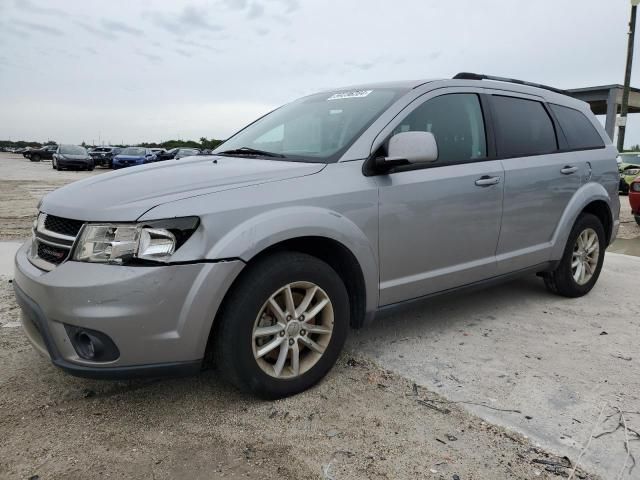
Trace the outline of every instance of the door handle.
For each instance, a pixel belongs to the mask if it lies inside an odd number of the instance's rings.
[[[574,173],[578,171],[578,167],[568,165],[561,169],[561,173],[565,175],[569,175]]]
[[[485,175],[475,181],[475,185],[484,187],[487,186],[495,185],[499,183],[501,179],[501,177],[497,176],[493,177]]]

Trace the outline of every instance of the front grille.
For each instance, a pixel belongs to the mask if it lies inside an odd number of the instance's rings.
[[[68,219],[42,213],[40,213],[36,222],[33,232],[33,240],[29,256],[30,262],[37,267],[47,271],[51,271],[66,260],[69,256],[77,236],[83,226],[84,222],[78,220]]]
[[[60,234],[72,237],[77,236],[84,222],[76,220],[63,218],[51,215],[47,215],[45,219],[44,225],[47,230]]]
[[[68,249],[42,243],[38,243],[37,250],[37,254],[39,258],[45,261],[54,265],[58,265],[64,261],[69,253]]]

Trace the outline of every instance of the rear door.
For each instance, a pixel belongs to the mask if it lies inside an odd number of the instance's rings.
[[[502,205],[503,173],[501,162],[494,159],[492,137],[488,134],[481,97],[477,90],[451,88],[429,93],[414,102],[382,133],[387,140],[396,133],[407,131],[428,131],[434,134],[438,145],[439,157],[435,163],[398,167],[386,174],[377,176],[379,192],[380,305],[385,305],[456,287],[494,276],[496,272],[495,251],[499,235]]]
[[[553,235],[567,205],[581,184],[581,176],[585,166],[576,162],[576,157],[568,157],[561,151],[560,144],[565,142],[550,110],[540,97],[506,93],[502,91],[491,95],[492,116],[495,124],[497,154],[502,160],[505,172],[504,203],[501,232],[497,250],[498,270],[501,274],[515,271],[546,262],[550,259]]]

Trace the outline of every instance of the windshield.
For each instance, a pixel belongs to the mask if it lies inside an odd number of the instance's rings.
[[[640,154],[620,154],[621,161],[625,163],[633,163],[638,162],[639,159],[640,161]]]
[[[297,160],[328,163],[337,161],[342,154],[375,119],[391,105],[406,90],[402,89],[379,88],[363,90],[347,90],[317,94],[297,100],[274,111],[245,128],[218,147],[213,153],[218,153],[245,148],[282,155],[288,160]],[[244,154],[260,157],[258,152],[245,152]]]
[[[87,154],[86,149],[80,146],[68,145],[62,145],[64,146],[60,146],[60,153],[62,154],[73,155],[85,155]]]
[[[120,154],[121,155],[140,156],[144,156],[146,152],[145,148],[132,147],[128,147],[121,151]]]

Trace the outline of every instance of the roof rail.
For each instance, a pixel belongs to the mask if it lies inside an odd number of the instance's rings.
[[[489,80],[505,82],[534,87],[552,91],[559,94],[568,95],[567,91],[544,85],[525,81],[521,80],[501,77],[467,72],[462,72],[455,75],[452,79],[480,80]]]

